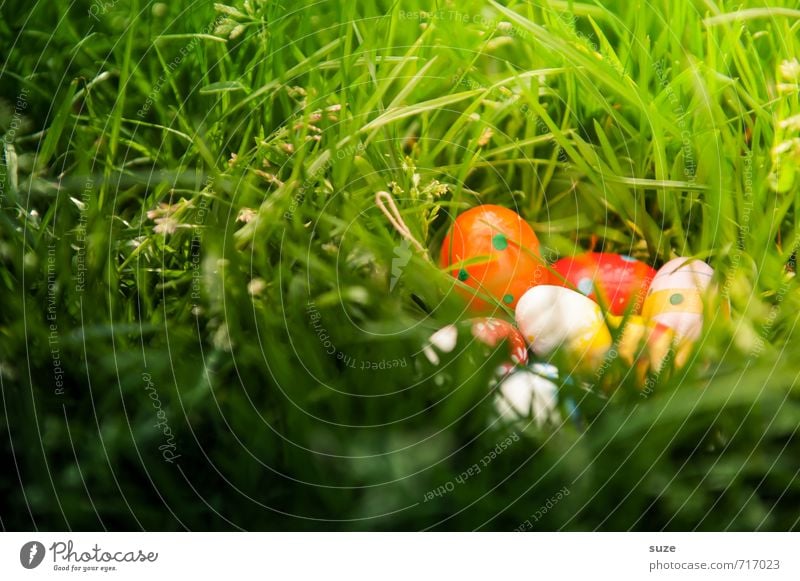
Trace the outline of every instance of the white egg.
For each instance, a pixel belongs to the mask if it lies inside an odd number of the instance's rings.
[[[649,287],[649,292],[653,292],[668,289],[695,289],[704,292],[710,284],[714,273],[713,268],[703,261],[686,257],[680,257],[667,262],[658,270]]]

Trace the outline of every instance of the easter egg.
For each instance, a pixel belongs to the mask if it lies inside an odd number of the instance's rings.
[[[563,349],[580,360],[583,365],[595,366],[612,344],[611,336],[599,305],[579,292],[563,287],[551,285],[539,285],[528,290],[520,299],[515,312],[517,326],[535,354],[541,357],[547,357],[559,349]]]
[[[659,372],[675,344],[675,336],[672,329],[660,323],[648,320],[642,317],[632,315],[623,321],[621,317],[613,317],[611,323],[618,329],[622,326],[616,347],[618,354],[627,364],[635,367],[637,376],[641,381],[649,371]]]
[[[498,307],[498,304],[480,297],[481,292],[514,309],[523,292],[546,279],[548,272],[539,254],[539,242],[531,227],[515,211],[495,205],[481,205],[464,212],[458,216],[443,242],[440,255],[441,267],[456,267],[450,271],[452,276],[474,290],[468,291],[460,286],[456,287],[469,301],[470,310],[474,312],[488,312]]]
[[[510,323],[504,320],[496,318],[478,318],[471,321],[471,331],[473,336],[480,341],[492,348],[496,347],[503,340],[507,341],[511,361],[515,364],[519,364],[523,365],[527,363],[528,359],[527,343],[519,331]]]
[[[641,311],[647,288],[657,272],[652,267],[628,256],[611,253],[589,252],[572,257],[565,257],[555,262],[552,267],[565,281],[552,284],[563,284],[604,305],[613,315],[623,315],[630,307],[631,313],[637,314]]]
[[[704,294],[711,283],[714,271],[709,265],[702,261],[686,258],[677,258],[668,262],[658,270],[650,285],[642,310],[644,317],[670,327],[678,337],[693,340],[698,337],[702,329],[703,320]]]
[[[532,369],[525,368],[514,372],[505,378],[498,387],[498,394],[495,404],[495,409],[501,417],[512,420],[531,417],[537,425],[541,426],[547,423],[560,423],[560,415],[557,408],[557,399],[558,388],[553,381]]]
[[[507,341],[508,355],[510,364],[503,367],[504,373],[509,371],[515,365],[525,365],[528,360],[527,344],[518,330],[510,323],[502,319],[488,318],[477,318],[454,325],[448,325],[437,331],[431,336],[423,351],[429,361],[435,365],[439,365],[439,353],[451,353],[456,346],[459,336],[459,331],[468,329],[472,337],[490,349],[494,349],[503,341]]]

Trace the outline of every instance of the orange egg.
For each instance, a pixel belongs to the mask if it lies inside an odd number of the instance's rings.
[[[475,291],[467,291],[458,285],[457,289],[469,300],[470,311],[487,313],[499,306],[490,299],[486,300],[479,295],[488,295],[511,308],[515,307],[520,297],[531,287],[548,282],[550,276],[539,254],[539,242],[531,227],[516,212],[497,205],[481,205],[460,214],[445,238],[441,249],[440,262],[442,267],[456,266],[450,273]]]

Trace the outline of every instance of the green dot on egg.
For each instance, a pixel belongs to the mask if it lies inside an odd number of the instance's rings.
[[[459,270],[458,274],[458,278],[461,282],[466,281],[469,277],[469,273],[463,268]]]
[[[506,236],[501,233],[495,235],[492,239],[492,243],[494,248],[501,251],[507,249],[508,243]]]
[[[510,304],[513,302],[514,298],[512,294],[505,294],[503,297],[503,302],[506,304]]]
[[[670,296],[669,300],[672,305],[678,305],[682,303],[684,299],[683,295],[680,293],[675,293]]]

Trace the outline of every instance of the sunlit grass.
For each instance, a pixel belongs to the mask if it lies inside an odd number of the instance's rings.
[[[798,210],[798,12],[790,2],[652,2],[648,3],[494,2],[257,2],[244,4],[56,3],[1,8],[0,37],[8,55],[0,69],[4,142],[0,228],[0,376],[4,403],[2,463],[11,468],[0,484],[7,508],[0,513],[4,528],[459,528],[515,529],[565,485],[571,493],[536,524],[542,529],[788,529],[797,527],[798,386],[797,325],[800,302],[793,266],[800,235]],[[714,265],[730,317],[715,303],[687,367],[658,376],[646,397],[627,379],[614,393],[565,385],[561,395],[577,400],[581,419],[546,428],[495,420],[489,383],[501,353],[487,362],[472,345],[435,370],[420,353],[432,330],[465,316],[451,277],[436,265],[439,246],[455,214],[480,202],[516,208],[534,227],[549,260],[588,249],[631,254],[656,266],[675,256],[697,256]],[[433,259],[413,250],[390,291],[393,263],[402,240],[374,204],[376,191],[392,191],[405,222]],[[432,502],[424,496],[474,464],[512,431],[522,436],[479,475]],[[152,378],[181,456],[176,464],[163,461],[162,435],[142,374]],[[624,378],[628,370],[617,360],[607,376]],[[63,371],[63,392],[56,385],[54,352]]]

